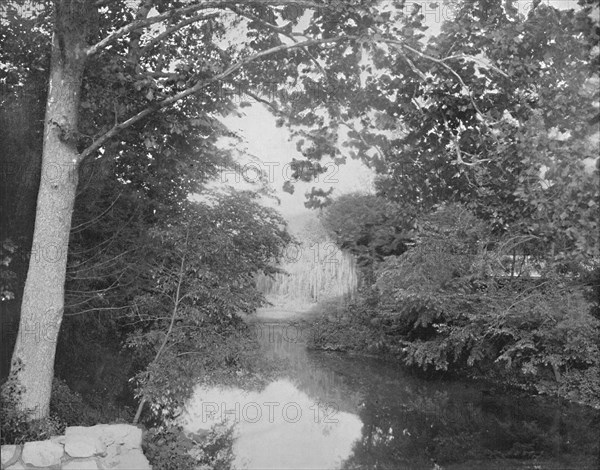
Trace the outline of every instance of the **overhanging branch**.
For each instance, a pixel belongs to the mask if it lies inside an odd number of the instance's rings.
[[[214,18],[215,18],[219,15],[216,13],[212,13],[210,14],[202,14],[193,16],[183,21],[172,27],[166,29],[166,30],[150,40],[147,44],[144,45],[140,52],[140,57],[142,57],[158,43],[167,37],[185,27],[194,23]]]
[[[328,43],[335,43],[350,40],[358,39],[358,36],[337,36],[337,37],[322,39],[314,39],[288,45],[279,45],[260,52],[241,60],[225,69],[224,71],[206,80],[201,80],[191,87],[159,102],[155,103],[139,112],[125,121],[115,125],[103,135],[96,140],[79,155],[79,160],[82,160],[96,151],[112,138],[125,129],[130,127],[153,113],[165,108],[176,102],[193,94],[213,83],[222,80],[244,66],[267,56],[275,54],[282,51]]]
[[[91,46],[87,50],[87,55],[91,56],[97,53],[118,39],[132,32],[172,18],[193,14],[199,11],[214,8],[218,9],[226,8],[230,6],[241,5],[282,6],[291,5],[309,8],[332,8],[326,4],[303,0],[253,0],[249,2],[242,0],[225,0],[211,1],[209,0],[175,9],[150,17],[145,18],[128,24],[114,31],[103,39]]]

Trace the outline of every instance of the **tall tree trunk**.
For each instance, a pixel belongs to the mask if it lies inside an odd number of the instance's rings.
[[[64,310],[64,290],[69,236],[78,178],[79,157],[76,145],[78,111],[81,87],[86,56],[86,44],[87,16],[92,7],[84,0],[60,0],[55,2],[55,29],[53,37],[50,77],[45,119],[41,177],[36,209],[36,217],[30,263],[24,288],[18,337],[13,355],[12,367],[20,383],[25,389],[20,405],[22,409],[31,411],[31,419],[48,416],[57,340]]]

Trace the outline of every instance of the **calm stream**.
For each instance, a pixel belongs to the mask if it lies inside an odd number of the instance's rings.
[[[514,394],[495,394],[480,386],[457,381],[429,381],[417,378],[403,370],[372,358],[361,358],[337,353],[310,351],[305,348],[306,331],[277,320],[264,318],[253,323],[268,358],[282,364],[281,376],[260,392],[249,392],[239,389],[198,389],[188,405],[185,428],[191,431],[208,428],[225,417],[235,423],[238,437],[234,445],[237,468],[257,469],[440,469],[598,469],[600,425],[599,413],[583,407],[562,404],[556,400],[544,398],[515,398]]]

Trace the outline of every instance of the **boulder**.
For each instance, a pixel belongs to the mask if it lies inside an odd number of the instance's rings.
[[[96,470],[100,469],[96,460],[94,459],[87,459],[85,460],[73,460],[68,462],[62,466],[62,470]]]
[[[64,435],[57,435],[59,436],[54,436],[50,437],[50,440],[59,444],[64,445],[66,439]]]
[[[55,442],[49,441],[34,441],[25,443],[23,447],[22,458],[23,463],[39,467],[47,467],[60,464],[64,451],[63,446]]]
[[[103,441],[98,437],[92,434],[88,434],[85,430],[90,428],[76,427],[69,427],[66,429],[65,440],[65,450],[69,456],[76,458],[87,458],[92,457],[95,455],[104,455],[106,452],[106,447]]]
[[[110,468],[125,470],[152,470],[152,469],[146,457],[143,453],[141,449],[132,449],[124,453],[122,453],[119,457],[117,465]]]
[[[98,425],[87,427],[76,426],[67,428],[66,436],[74,435],[85,436],[86,438],[95,439],[102,443],[106,447],[110,446],[114,444],[123,446],[124,448],[131,449],[141,448],[142,438],[142,430],[136,426],[125,424],[114,424],[110,425],[104,424],[98,424]]]
[[[20,451],[19,447],[15,445],[2,445],[0,449],[1,462],[2,468],[5,468],[9,462],[17,460],[19,456],[18,451]]]
[[[7,467],[2,467],[7,469],[5,470],[28,470],[21,462],[17,462]],[[31,467],[28,468],[31,469]]]

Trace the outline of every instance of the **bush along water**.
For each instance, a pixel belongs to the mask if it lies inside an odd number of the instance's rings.
[[[504,256],[503,249],[510,241],[494,235],[485,223],[460,206],[445,206],[418,221],[419,233],[414,246],[399,256],[388,256],[376,265],[374,283],[363,286],[346,315],[343,329],[330,315],[317,321],[311,347],[375,354],[431,374],[442,374],[487,379],[600,407],[600,321],[594,313],[597,306],[594,302],[594,271],[588,266],[553,266],[534,263],[535,257],[524,250],[519,256],[515,249],[510,257]],[[529,246],[529,252],[533,254],[535,247]]]

